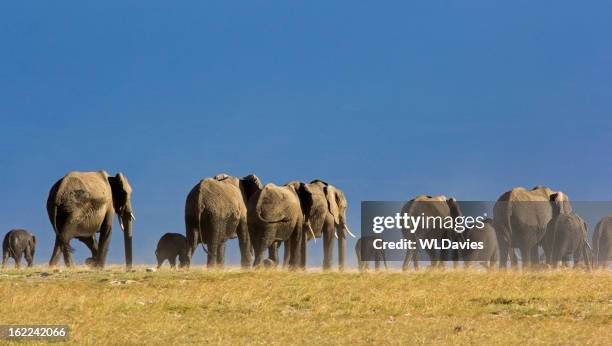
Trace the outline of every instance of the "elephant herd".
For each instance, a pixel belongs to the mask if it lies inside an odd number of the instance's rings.
[[[307,257],[306,244],[308,240],[323,237],[323,266],[326,270],[332,266],[334,239],[337,238],[339,270],[343,270],[345,263],[345,244],[347,234],[353,236],[346,223],[347,199],[341,190],[321,180],[315,180],[309,183],[293,181],[281,186],[270,183],[263,185],[259,178],[252,174],[241,178],[220,174],[201,180],[188,193],[185,205],[185,224],[186,236],[174,233],[165,234],[160,240],[155,252],[159,266],[166,258],[174,266],[178,257],[181,266],[189,267],[193,253],[200,243],[206,253],[208,267],[224,266],[226,240],[238,238],[242,266],[275,265],[279,262],[278,249],[281,243],[285,246],[283,263],[292,268],[305,267]],[[67,267],[73,266],[70,241],[75,238],[85,244],[91,252],[91,256],[84,261],[90,266],[104,268],[112,232],[113,216],[117,214],[124,237],[126,267],[132,269],[132,224],[135,218],[131,202],[132,189],[126,177],[121,172],[112,177],[105,171],[93,172],[71,172],[52,185],[47,202],[47,212],[55,234],[55,243],[49,265],[56,266],[62,253]],[[36,238],[29,232],[22,230],[13,230],[6,235],[3,246],[3,266],[10,255],[14,258],[17,266],[23,254],[31,266],[33,258]],[[269,258],[263,258],[267,249]]]
[[[207,255],[207,267],[220,267],[224,265],[227,240],[238,238],[242,267],[273,266],[279,264],[278,247],[284,243],[283,264],[291,268],[305,268],[307,259],[307,241],[323,237],[323,269],[331,269],[335,237],[338,245],[338,268],[344,270],[346,237],[351,234],[346,221],[347,199],[341,190],[321,180],[314,180],[309,183],[293,181],[281,186],[270,183],[264,185],[255,174],[240,177],[219,174],[199,181],[188,193],[185,204],[185,234],[167,233],[160,239],[155,253],[159,266],[166,259],[174,267],[178,256],[180,267],[190,267],[192,255],[200,244]],[[514,249],[519,249],[524,267],[535,267],[540,264],[539,247],[543,248],[547,264],[554,266],[573,257],[575,264],[582,260],[589,267],[593,262],[606,268],[612,256],[612,216],[604,217],[596,226],[591,245],[587,242],[587,223],[573,211],[567,195],[539,186],[532,189],[515,188],[501,195],[493,209],[495,219],[486,221],[484,232],[468,229],[462,233],[441,229],[422,229],[413,233],[403,231],[406,239],[461,239],[469,237],[487,242],[487,255],[477,257],[489,267],[495,262],[505,268],[509,259],[514,268],[518,261]],[[126,267],[132,268],[132,224],[135,220],[131,202],[132,189],[126,177],[121,172],[112,177],[104,171],[92,172],[71,172],[52,185],[47,202],[47,212],[56,238],[49,266],[56,266],[62,254],[67,267],[73,265],[70,242],[75,237],[92,251],[85,264],[100,268],[104,268],[110,242],[114,213],[118,216],[124,239]],[[402,211],[410,215],[460,216],[463,212],[454,198],[421,195],[406,203]],[[10,255],[18,265],[23,255],[32,266],[37,239],[28,231],[17,229],[6,234],[3,243],[3,268]],[[460,259],[467,265],[476,259],[470,252],[456,253],[431,249],[426,251],[433,266]],[[365,238],[357,240],[356,251],[361,270],[367,268],[367,259],[375,259],[377,269],[381,260],[386,262],[384,252],[364,248]],[[407,270],[410,263],[418,267],[418,251],[408,250],[402,267]]]
[[[596,226],[592,238],[592,247],[588,242],[588,227],[585,221],[573,211],[568,196],[561,192],[556,192],[546,187],[537,186],[530,190],[521,187],[513,189],[502,194],[493,207],[494,219],[486,219],[482,229],[466,229],[459,233],[456,229],[439,227],[422,228],[412,233],[402,228],[404,238],[415,240],[434,240],[449,239],[453,241],[461,241],[467,239],[484,242],[484,248],[477,250],[428,248],[426,251],[432,266],[441,266],[451,260],[456,267],[462,260],[466,267],[477,260],[486,267],[492,267],[497,261],[500,268],[506,268],[509,259],[513,268],[518,266],[518,262],[515,249],[520,251],[523,267],[528,268],[537,268],[541,265],[539,249],[543,249],[545,266],[556,268],[561,261],[565,266],[571,257],[576,265],[582,261],[588,269],[594,265],[607,268],[612,256],[612,216],[605,216]],[[459,204],[453,197],[420,195],[405,204],[401,213],[416,217],[422,215],[456,218],[463,215]],[[361,258],[375,259],[376,267],[381,266],[378,262],[386,258],[384,251],[365,246],[359,240],[356,250],[361,269],[365,269],[367,265]],[[406,251],[403,267],[407,271],[411,262],[417,269],[419,264],[418,248]]]

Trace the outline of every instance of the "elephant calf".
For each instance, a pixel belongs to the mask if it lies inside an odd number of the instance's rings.
[[[155,253],[157,260],[159,269],[165,260],[169,261],[171,268],[176,268],[176,258],[179,257],[179,267],[182,268],[189,265],[188,250],[187,241],[186,237],[181,234],[175,233],[166,233],[159,240]]]
[[[30,268],[33,264],[36,242],[36,237],[31,233],[22,229],[13,229],[6,234],[3,241],[3,253],[2,268],[4,268],[9,256],[14,259],[16,268],[19,268],[22,256],[24,256]]]
[[[359,265],[359,271],[366,271],[369,267],[369,261],[374,259],[375,265],[375,270],[378,271],[380,270],[380,263],[382,259],[386,270],[388,267],[384,251],[383,249],[378,249],[374,248],[373,242],[377,238],[366,236],[359,238],[356,242],[355,249],[356,255]]]
[[[469,239],[470,242],[482,242],[484,248],[480,249],[475,249],[461,250],[460,254],[466,268],[469,268],[473,262],[480,262],[480,265],[488,269],[494,269],[499,259],[499,246],[495,229],[493,226],[493,220],[489,219],[486,219],[482,228],[473,227],[470,229],[463,232],[461,236],[466,240]]]
[[[560,260],[567,258],[572,254],[574,262],[575,267],[582,258],[589,269],[592,256],[587,241],[587,226],[584,220],[574,213],[562,213],[554,216],[548,223],[545,235],[542,242],[547,254],[547,264],[551,265],[556,268]]]

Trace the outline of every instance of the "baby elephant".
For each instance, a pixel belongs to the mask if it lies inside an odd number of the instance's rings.
[[[499,247],[496,232],[491,219],[488,218],[483,221],[483,227],[479,228],[475,226],[463,232],[461,236],[466,242],[468,238],[470,242],[482,242],[482,249],[472,249],[460,250],[461,258],[463,259],[465,268],[469,268],[473,262],[480,262],[481,266],[487,269],[494,269],[499,260]]]
[[[589,269],[591,266],[591,261],[592,257],[587,240],[587,226],[584,220],[574,213],[563,213],[554,216],[548,223],[545,235],[542,241],[547,257],[547,264],[552,265],[553,269],[557,267],[559,261],[573,256],[574,263],[575,267],[581,259]]]
[[[359,271],[366,271],[369,267],[369,261],[374,259],[375,265],[375,270],[378,271],[380,270],[380,265],[381,259],[384,263],[385,269],[388,269],[388,267],[385,255],[384,250],[380,249],[375,249],[373,243],[376,238],[367,236],[365,236],[358,239],[356,243],[355,248],[356,255],[359,265]]]
[[[180,265],[178,266],[182,268],[189,265],[189,260],[187,254],[188,249],[187,244],[187,239],[182,234],[174,233],[165,233],[160,239],[157,245],[157,248],[155,252],[158,264],[158,270],[166,259],[168,260],[172,268],[176,268],[176,257],[178,256]]]
[[[22,229],[13,229],[6,234],[3,241],[3,253],[2,268],[4,268],[9,256],[14,259],[16,268],[19,268],[22,256],[24,255],[29,267],[33,266],[33,261],[36,243],[36,239],[34,235],[27,231]]]

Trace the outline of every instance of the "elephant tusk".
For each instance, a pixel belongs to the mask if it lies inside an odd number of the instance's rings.
[[[313,230],[310,224],[311,223],[307,223],[308,228],[310,232],[311,233],[314,240],[315,245],[317,241],[316,242],[316,238]]]
[[[133,212],[130,212],[130,217],[132,221],[135,221],[136,220],[134,215]]]
[[[344,224],[344,228],[348,233],[350,235],[354,238],[356,238],[356,236],[350,231],[346,225],[347,224]]]
[[[120,228],[123,230],[121,231],[125,231],[123,223],[120,217],[119,222]]]
[[[338,239],[338,236],[337,231],[334,231],[335,238]]]

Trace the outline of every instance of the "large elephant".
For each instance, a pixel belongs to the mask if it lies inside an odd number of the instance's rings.
[[[444,219],[449,217],[454,218],[463,215],[455,198],[448,198],[444,196],[437,196],[419,195],[405,204],[402,209],[402,213],[415,218],[421,216]],[[442,222],[434,222],[424,227],[420,227],[412,233],[410,229],[403,228],[402,231],[405,238],[413,241],[426,240],[434,240],[439,243],[444,239],[449,239],[452,241],[459,241],[458,234],[454,229],[444,228]],[[444,266],[446,260],[453,260],[456,267],[458,256],[458,251],[431,248],[427,248],[426,251],[429,257],[432,267]],[[407,250],[403,265],[403,270],[408,270],[410,261],[412,260],[414,268],[418,270],[419,262],[417,249]]]
[[[597,267],[602,268],[607,268],[612,260],[612,215],[602,218],[596,225],[592,238],[593,250]]]
[[[47,203],[48,215],[56,235],[54,250],[49,265],[54,266],[58,264],[60,253],[63,252],[66,266],[72,266],[71,248],[69,243],[71,239],[76,237],[87,245],[92,252],[93,262],[97,267],[104,268],[112,231],[113,213],[117,214],[124,234],[125,256],[127,269],[131,269],[132,263],[132,224],[134,217],[131,202],[132,189],[123,173],[117,173],[114,177],[103,171],[97,172],[71,172],[54,184],[50,191]],[[100,232],[99,247],[96,238],[96,232]]]
[[[270,249],[272,255],[278,242],[286,241],[286,251],[289,255],[289,268],[306,267],[301,253],[305,247],[306,242],[304,234],[305,230],[313,230],[309,226],[308,216],[313,202],[312,193],[306,183],[294,182],[280,187],[271,183],[266,185],[254,194],[248,203],[248,229],[255,253],[254,266],[259,266],[262,262],[265,250]],[[278,262],[277,256],[273,255],[270,260]]]
[[[316,238],[323,237],[323,269],[328,270],[332,266],[334,238],[338,240],[338,262],[339,270],[343,271],[345,264],[345,254],[346,234],[356,237],[350,231],[346,222],[346,214],[348,203],[344,193],[339,189],[321,180],[314,180],[307,185],[312,194],[313,203],[308,216],[309,223]],[[307,257],[307,252],[305,246],[302,252],[302,261],[306,263]],[[311,233],[307,233],[306,241],[313,238]],[[294,184],[297,182],[292,182],[288,184]]]
[[[22,229],[13,229],[6,234],[3,241],[2,249],[3,251],[2,268],[5,268],[9,256],[14,259],[16,268],[20,268],[20,264],[22,256],[25,257],[28,267],[32,267],[35,252],[36,242],[35,236],[31,233]]]
[[[251,246],[248,232],[246,203],[255,192],[261,189],[262,185],[258,177],[252,174],[241,178],[232,177],[225,174],[219,174],[212,178],[204,179],[194,186],[187,196],[185,208],[185,223],[188,246],[189,246],[188,259],[189,264],[199,242],[207,246],[207,267],[223,266],[226,240],[238,237],[241,256],[241,263],[243,267],[249,267],[251,260]]]
[[[515,188],[502,194],[494,206],[494,224],[500,249],[500,268],[505,268],[509,257],[513,267],[517,267],[517,259],[513,249],[517,247],[520,251],[524,267],[539,265],[539,245],[545,233],[547,225],[553,214],[551,198],[557,198],[559,202],[562,202],[563,212],[571,212],[571,206],[567,195],[553,191],[547,187],[537,186],[530,190],[520,187]]]

